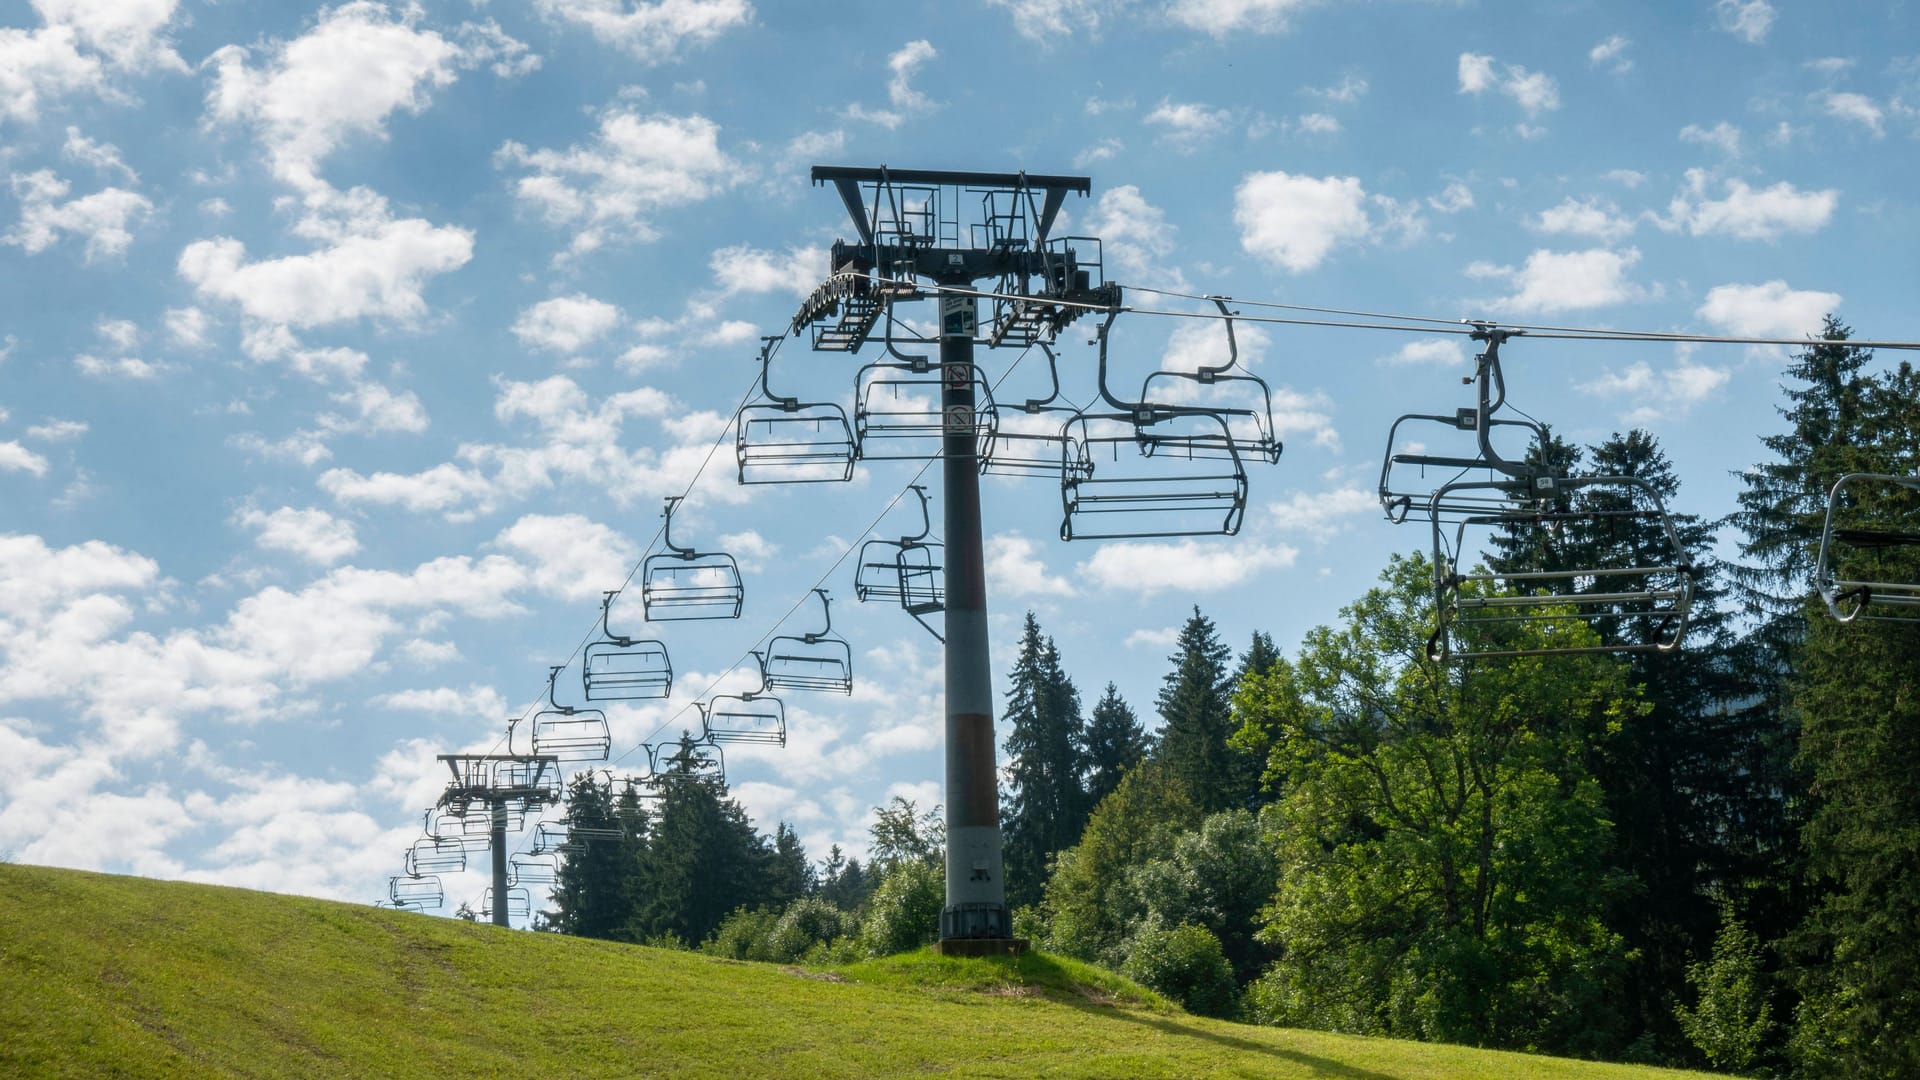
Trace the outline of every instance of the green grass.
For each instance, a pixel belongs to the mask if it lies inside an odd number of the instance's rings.
[[[527,933],[366,907],[223,888],[0,864],[0,1077],[610,1077],[829,1077],[950,1075],[961,1077],[1319,1077],[1358,1080],[1473,1077],[1592,1078],[1683,1074],[1468,1049],[1244,1026],[1191,1017],[1111,973],[1061,959],[959,960],[922,953],[822,971],[726,961],[700,955]]]

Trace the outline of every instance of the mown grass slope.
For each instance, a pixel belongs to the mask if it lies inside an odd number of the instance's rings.
[[[920,953],[828,972],[724,961],[693,954],[526,933],[368,907],[214,887],[0,864],[0,1077],[586,1077],[832,1077],[949,1075],[964,1077],[1109,1077],[1552,1078],[1648,1077],[1678,1073],[1446,1047],[1241,1026],[1188,1016],[1113,975],[1049,957],[965,962]]]

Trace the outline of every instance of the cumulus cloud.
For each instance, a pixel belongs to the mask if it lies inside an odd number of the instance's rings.
[[[672,59],[687,47],[709,44],[733,28],[748,24],[754,8],[744,0],[536,0],[535,9],[548,19],[585,28],[600,42],[618,48],[645,64],[657,64]]]
[[[1453,338],[1412,340],[1379,361],[1383,364],[1401,366],[1425,365],[1440,366],[1457,366],[1466,360],[1466,351],[1457,338]]]
[[[1468,267],[1469,276],[1506,279],[1516,290],[1510,295],[1488,302],[1496,309],[1525,313],[1546,313],[1597,308],[1643,298],[1647,291],[1627,279],[1626,273],[1640,258],[1639,250],[1631,248],[1620,251],[1598,248],[1583,251],[1559,252],[1537,249],[1519,269],[1478,264]]]
[[[1738,177],[1724,181],[1725,197],[1716,200],[1707,196],[1708,175],[1703,169],[1688,170],[1686,187],[1670,201],[1667,217],[1654,219],[1659,226],[1670,231],[1685,231],[1694,236],[1725,235],[1741,239],[1772,240],[1787,232],[1812,233],[1828,224],[1838,201],[1838,190],[1801,191],[1785,180],[1757,190]]]
[[[1623,238],[1635,229],[1635,219],[1623,214],[1611,200],[1595,197],[1578,200],[1569,196],[1559,205],[1545,211],[1526,223],[1536,231],[1552,235],[1574,235],[1609,242]]]
[[[1101,238],[1104,257],[1118,273],[1113,276],[1138,281],[1153,279],[1166,280],[1169,272],[1161,264],[1173,253],[1176,227],[1168,223],[1163,210],[1149,202],[1135,185],[1122,185],[1104,190],[1098,198],[1089,218],[1088,228]]]
[[[533,149],[509,140],[495,153],[495,164],[525,170],[512,184],[516,197],[554,226],[573,230],[567,256],[578,257],[617,240],[649,241],[658,235],[651,221],[656,213],[711,198],[735,182],[736,163],[719,148],[719,126],[702,116],[643,115],[629,107],[613,107],[601,113],[593,139],[561,149]]]
[[[1296,274],[1318,267],[1336,247],[1366,239],[1373,230],[1366,211],[1367,197],[1357,177],[1313,177],[1277,172],[1249,173],[1236,188],[1234,217],[1241,232],[1241,246],[1251,254]]]
[[[1722,120],[1709,129],[1691,123],[1680,130],[1679,135],[1680,141],[1715,147],[1729,157],[1738,157],[1741,152],[1741,130]]]
[[[1623,370],[1607,372],[1597,379],[1581,385],[1580,390],[1597,396],[1630,398],[1634,405],[1620,416],[1624,423],[1636,425],[1684,417],[1696,404],[1713,396],[1731,380],[1728,368],[1696,363],[1684,352],[1673,364],[1657,371],[1646,362],[1638,362]]]
[[[1589,49],[1589,64],[1596,67],[1607,67],[1615,74],[1623,74],[1633,69],[1634,63],[1626,54],[1631,41],[1623,35],[1615,34]]]
[[[1458,92],[1476,96],[1490,89],[1495,90],[1518,104],[1530,119],[1559,107],[1557,83],[1549,76],[1512,64],[1500,64],[1492,56],[1472,53],[1461,53],[1457,63]]]
[[[69,199],[71,185],[50,170],[41,169],[31,173],[10,175],[10,187],[21,205],[21,220],[1,237],[0,241],[18,247],[30,255],[50,249],[66,234],[84,239],[85,261],[122,256],[132,242],[131,224],[152,214],[152,202],[136,192],[110,186],[91,194]]]
[[[183,74],[189,68],[174,50],[167,32],[178,8],[177,0],[136,0],[113,3],[88,3],[71,0],[36,0],[33,6],[43,23],[38,28],[0,27],[0,120],[11,118],[25,123],[36,120],[41,103],[84,92],[110,98],[117,96],[111,81],[111,75],[162,70]]]
[[[1017,533],[1004,533],[988,537],[985,544],[985,559],[990,591],[997,595],[1003,594],[1016,597],[1055,596],[1073,596],[1076,590],[1066,578],[1050,573],[1038,545],[1033,541]]]
[[[464,689],[446,687],[411,689],[377,696],[372,703],[387,709],[448,715],[489,720],[507,715],[511,709],[504,697],[493,687],[484,685],[470,685]]]
[[[619,306],[579,293],[568,296],[556,297],[535,304],[523,311],[510,329],[524,346],[570,355],[575,354],[597,342],[620,325],[624,316]]]
[[[1849,92],[1830,92],[1824,95],[1823,105],[1826,113],[1830,116],[1860,125],[1868,130],[1874,138],[1884,137],[1884,112],[1874,101],[1861,94]]]
[[[1720,28],[1750,44],[1758,44],[1766,38],[1775,17],[1775,12],[1768,0],[1715,0],[1714,8]]]
[[[745,243],[718,249],[710,255],[709,266],[723,296],[783,292],[796,297],[804,297],[826,276],[827,256],[817,248],[790,247],[784,252],[763,251]]]
[[[1205,544],[1189,539],[1176,542],[1106,543],[1099,546],[1091,558],[1079,564],[1078,573],[1099,588],[1150,595],[1164,591],[1197,592],[1215,591],[1244,585],[1266,570],[1293,566],[1298,550],[1286,544],[1264,545],[1244,539],[1232,544]]]
[[[1278,33],[1290,28],[1290,16],[1314,5],[1318,0],[1171,0],[1166,9],[1167,15],[1177,24],[1218,37],[1239,32]]]
[[[45,457],[26,448],[16,441],[0,441],[0,471],[27,472],[37,477],[45,475],[48,469],[48,462]]]
[[[352,522],[337,518],[320,509],[297,509],[283,506],[269,513],[248,507],[235,515],[235,523],[256,533],[255,542],[261,549],[288,552],[317,565],[330,565],[358,551],[360,547]]]
[[[1284,500],[1268,507],[1269,523],[1276,531],[1301,533],[1317,541],[1324,542],[1342,529],[1349,520],[1360,515],[1380,512],[1380,498],[1377,491],[1347,486],[1320,492],[1294,492]]]
[[[1232,118],[1232,113],[1225,109],[1216,109],[1200,103],[1177,103],[1164,97],[1159,104],[1144,117],[1144,122],[1158,127],[1165,132],[1164,138],[1172,145],[1184,152],[1191,152],[1201,143],[1224,131]]]
[[[1821,332],[1825,315],[1839,309],[1842,298],[1838,293],[1793,289],[1785,281],[1777,279],[1754,285],[1730,284],[1713,287],[1695,314],[1724,333],[1736,336],[1780,338],[1815,337]]]
[[[553,515],[528,514],[495,536],[494,545],[523,555],[531,564],[531,584],[540,591],[568,600],[598,598],[605,590],[618,588],[638,560],[640,552],[634,541],[608,526],[577,514]]]
[[[1471,189],[1463,183],[1453,180],[1438,194],[1427,198],[1426,203],[1433,209],[1442,213],[1455,213],[1472,208],[1475,204]]]

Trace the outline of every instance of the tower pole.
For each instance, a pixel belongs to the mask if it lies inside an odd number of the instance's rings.
[[[973,365],[977,312],[975,296],[941,294],[940,354],[943,376],[943,479],[946,595],[945,602],[946,899],[940,934],[943,951],[971,951],[959,941],[1004,942],[1013,936],[1005,902],[993,722],[993,693],[989,658]],[[970,289],[971,279],[963,277],[941,282]]]
[[[493,884],[491,920],[494,925],[505,927],[509,926],[507,895],[508,884],[506,836],[508,817],[507,805],[503,798],[495,797],[490,804],[491,815],[490,844],[492,879]]]

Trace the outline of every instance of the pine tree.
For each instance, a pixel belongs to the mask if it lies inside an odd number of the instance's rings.
[[[1146,755],[1151,745],[1143,727],[1131,708],[1120,695],[1114,683],[1109,682],[1102,697],[1093,710],[1084,734],[1082,756],[1086,771],[1083,781],[1089,813],[1118,786],[1123,775]]]
[[[628,940],[647,941],[670,938],[691,946],[704,940],[732,910],[767,903],[771,853],[741,807],[727,795],[724,784],[680,779],[663,784],[655,823],[647,847],[628,882],[635,905],[622,933]]]
[[[1084,729],[1078,693],[1065,673],[1055,643],[1042,637],[1036,617],[1029,611],[1011,678],[1004,715],[1009,724],[1005,747],[1009,756],[1002,808],[1008,902],[1014,907],[1038,902],[1048,859],[1052,853],[1074,844],[1084,823],[1087,805],[1081,781]]]
[[[1219,640],[1214,624],[1196,608],[1179,635],[1176,652],[1170,659],[1175,668],[1166,676],[1157,703],[1164,722],[1154,752],[1156,760],[1164,762],[1193,794],[1203,810],[1209,813],[1245,805],[1250,795],[1245,757],[1227,745],[1233,726],[1228,691],[1232,680],[1226,666],[1233,651]]]
[[[561,933],[596,938],[616,938],[630,916],[629,874],[646,845],[647,817],[629,791],[616,798],[610,782],[599,782],[591,772],[581,772],[570,781],[567,797],[567,819],[580,829],[622,828],[622,840],[594,839],[582,841],[563,860],[550,896],[555,907],[545,920]]]

